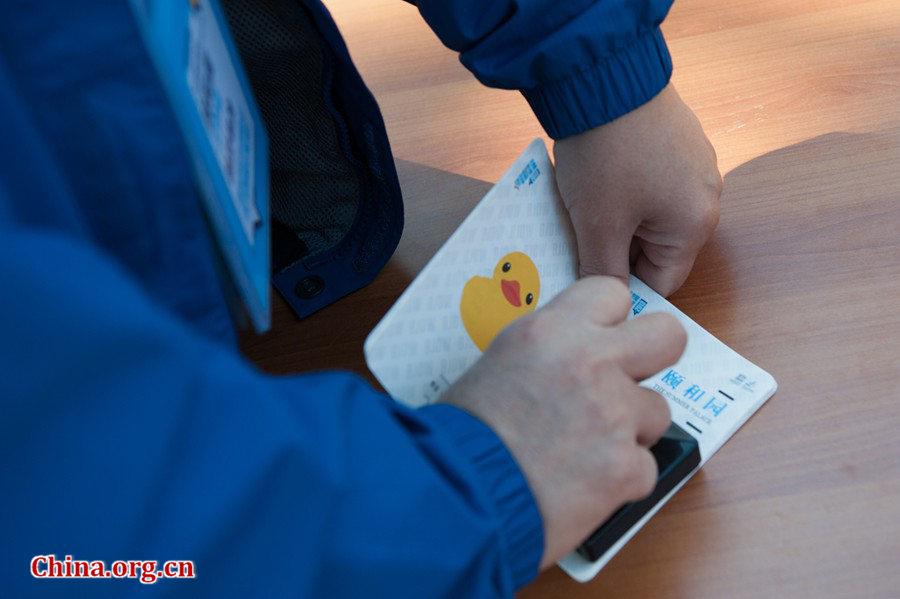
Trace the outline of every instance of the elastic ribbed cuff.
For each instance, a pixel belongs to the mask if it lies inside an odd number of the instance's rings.
[[[648,102],[667,85],[672,73],[671,58],[660,28],[656,29],[638,38],[632,45],[621,49],[618,53],[588,67],[569,77],[521,91],[547,133],[553,139],[559,139],[587,131],[611,121]]]
[[[463,456],[468,458],[480,475],[486,495],[493,500],[497,517],[501,522],[501,540],[505,550],[514,588],[518,589],[533,580],[537,574],[543,552],[543,521],[534,497],[520,468],[499,437],[484,423],[464,410],[448,404],[435,404],[418,409],[440,422],[442,431],[452,439]]]

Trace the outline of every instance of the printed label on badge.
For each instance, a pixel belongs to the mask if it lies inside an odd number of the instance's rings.
[[[268,136],[224,13],[217,0],[130,0],[140,33],[170,104],[192,163],[198,197],[208,220],[213,238],[227,268],[228,282],[237,290],[256,330],[262,332],[270,327],[270,242]]]
[[[189,41],[187,70],[186,74],[189,88],[227,185],[233,204],[249,243],[254,244],[256,228],[260,222],[260,216],[254,201],[254,127],[252,118],[215,16],[203,2],[193,2],[188,21]]]

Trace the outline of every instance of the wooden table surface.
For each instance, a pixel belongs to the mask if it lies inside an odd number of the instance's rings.
[[[780,390],[588,585],[577,584],[556,567],[540,575],[521,597],[900,597],[900,1],[888,0],[678,0],[664,26],[675,64],[674,82],[715,145],[725,179],[720,226],[673,303],[744,356],[772,372]],[[407,226],[396,256],[372,285],[299,323],[276,295],[273,333],[242,339],[245,352],[265,370],[282,373],[343,367],[368,376],[361,352],[365,336],[449,234],[541,129],[518,93],[483,88],[436,39],[412,7],[398,0],[330,0],[328,4],[346,37],[352,55],[383,110],[405,194]]]

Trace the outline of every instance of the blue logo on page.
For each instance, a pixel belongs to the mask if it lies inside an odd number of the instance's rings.
[[[637,315],[644,309],[647,304],[647,302],[637,294],[631,291],[632,301],[632,309],[633,315]]]
[[[515,189],[519,189],[521,185],[526,183],[529,185],[533,184],[541,174],[534,160],[530,160],[526,165],[522,172],[516,177],[514,184]]]

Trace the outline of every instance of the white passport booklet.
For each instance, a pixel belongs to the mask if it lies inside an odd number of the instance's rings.
[[[517,316],[540,307],[576,280],[577,258],[573,232],[556,186],[553,167],[542,139],[533,142],[444,244],[370,334],[363,348],[371,372],[395,399],[415,407],[433,402],[479,358],[494,335]],[[688,331],[688,344],[679,362],[640,383],[663,394],[670,404],[673,421],[698,440],[702,466],[777,389],[773,377],[722,343],[638,279],[631,276],[632,308],[629,319],[653,312],[667,312],[675,316]],[[686,477],[593,563],[573,551],[558,564],[578,581],[590,580],[686,481]]]

